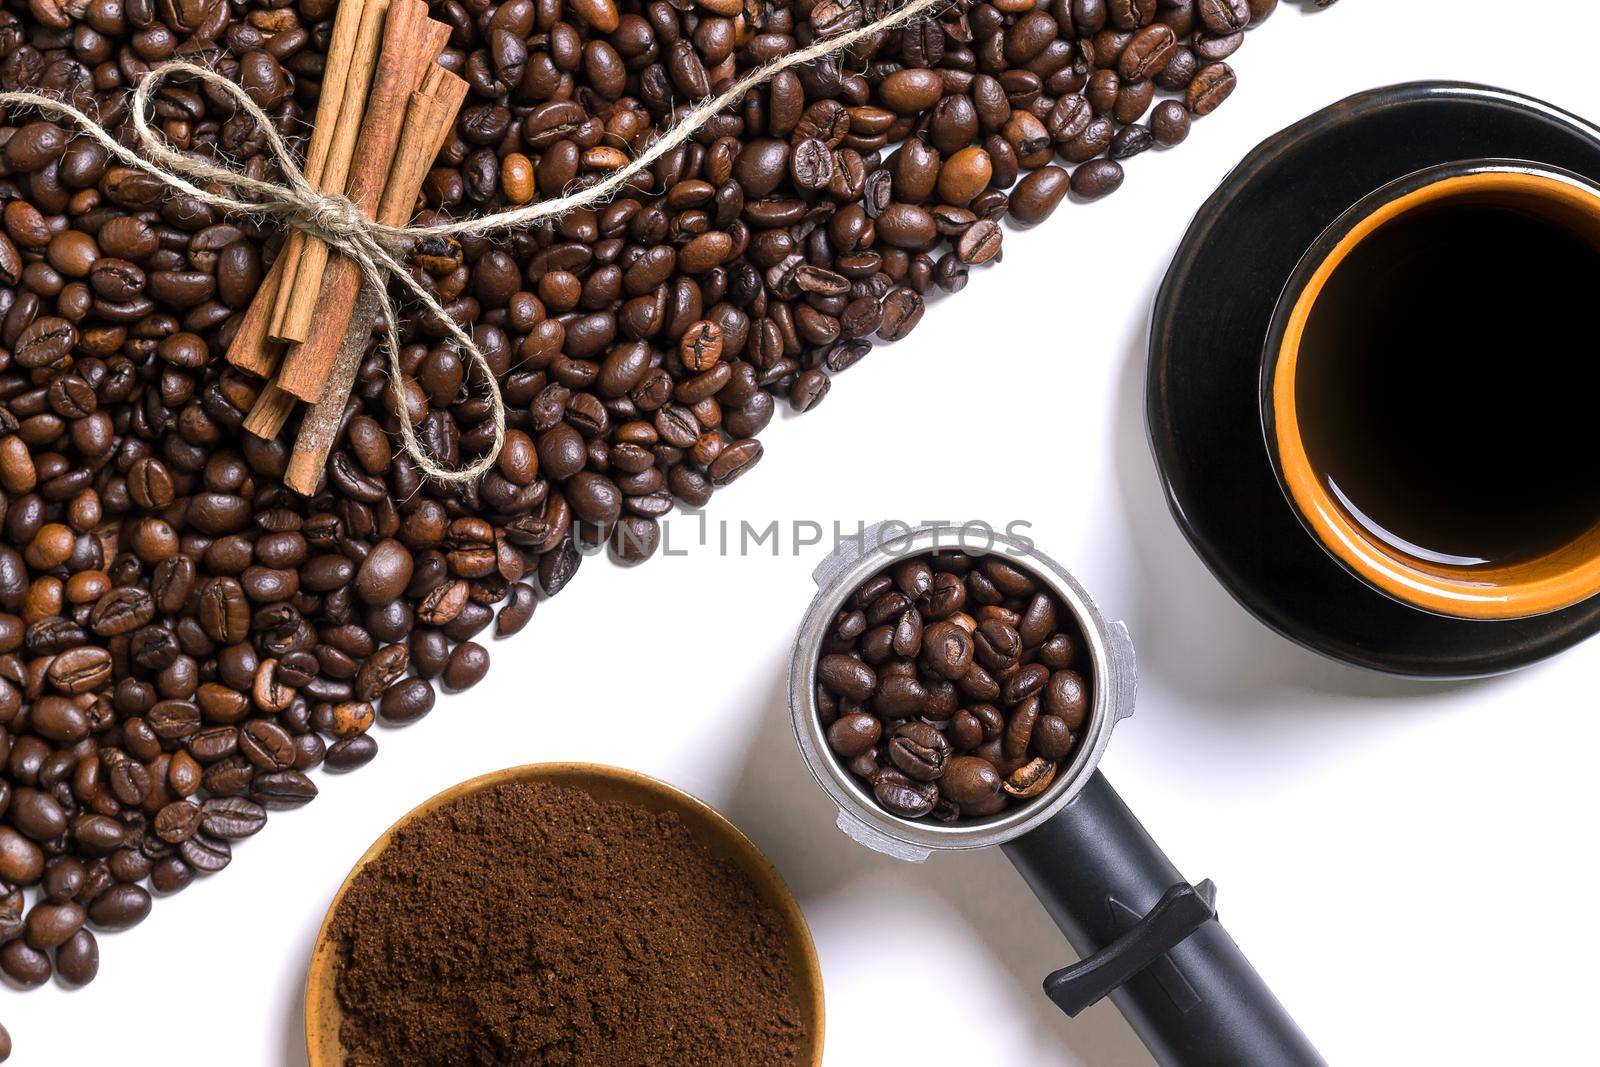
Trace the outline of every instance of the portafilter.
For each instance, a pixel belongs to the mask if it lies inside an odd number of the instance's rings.
[[[1105,619],[1082,586],[1065,569],[1026,541],[993,532],[986,526],[880,524],[842,542],[813,572],[818,589],[799,631],[790,667],[789,688],[794,734],[811,773],[837,807],[837,826],[860,844],[905,861],[920,862],[932,853],[1001,846],[1081,959],[1045,977],[1044,991],[1069,1017],[1109,995],[1162,1067],[1327,1067],[1323,1060],[1218,921],[1211,882],[1187,883],[1097,769],[1116,724],[1133,713],[1136,690],[1135,654],[1125,625]],[[901,560],[936,550],[958,548],[971,554],[1001,553],[1040,582],[1070,611],[1085,641],[1092,698],[1080,742],[1044,794],[995,816],[947,823],[904,819],[885,810],[829,749],[818,710],[816,669],[831,626],[847,598],[862,582]]]

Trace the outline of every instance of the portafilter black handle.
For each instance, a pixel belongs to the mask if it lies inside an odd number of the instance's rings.
[[[1108,994],[1162,1067],[1328,1067],[1216,918],[1210,883],[1190,887],[1098,770],[1077,797],[1048,822],[1001,846],[1083,961],[1049,976],[1045,984],[1049,996],[1070,1015]]]

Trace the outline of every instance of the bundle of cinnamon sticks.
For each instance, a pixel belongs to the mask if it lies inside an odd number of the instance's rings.
[[[321,92],[304,167],[307,180],[324,193],[343,193],[368,217],[392,226],[408,223],[424,178],[454,123],[467,90],[466,81],[436,64],[451,32],[446,24],[428,18],[426,0],[340,0],[334,21]],[[316,490],[370,335],[374,310],[371,301],[360,300],[363,279],[358,265],[299,230],[290,232],[225,355],[231,365],[268,380],[243,425],[251,433],[270,440],[278,435],[300,401],[310,405],[301,423],[285,476],[286,485],[308,496]]]

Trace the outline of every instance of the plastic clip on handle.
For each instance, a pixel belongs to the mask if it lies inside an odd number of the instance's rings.
[[[1198,887],[1182,884],[1171,887],[1153,909],[1133,926],[1095,954],[1073,965],[1059,969],[1045,978],[1044,987],[1047,996],[1069,1017],[1075,1017],[1083,1010],[1107,996],[1138,974],[1160,961],[1173,948],[1206,922],[1216,917],[1213,885],[1207,880]],[[1113,899],[1112,907],[1123,907]]]
[[[1210,883],[1190,887],[1100,773],[1096,771],[1081,793],[1049,822],[1002,846],[1083,961],[1046,979],[1046,992],[1069,1016],[1108,994],[1162,1067],[1328,1067],[1217,920]]]

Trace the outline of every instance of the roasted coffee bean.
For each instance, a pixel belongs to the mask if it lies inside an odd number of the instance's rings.
[[[1031,740],[1035,752],[1044,758],[1058,761],[1064,759],[1071,750],[1073,739],[1070,729],[1062,718],[1051,714],[1043,714],[1035,723]]]
[[[908,723],[897,727],[888,745],[889,757],[900,771],[916,781],[926,782],[935,780],[943,774],[950,758],[950,743],[942,732],[928,723]]]
[[[815,697],[829,748],[851,773],[867,781],[881,807],[902,818],[980,818],[1046,793],[1060,765],[1073,757],[1090,710],[1089,682],[1070,666],[1081,644],[1071,614],[1026,566],[998,555],[972,556],[962,552],[938,552],[902,561],[858,585],[830,628],[828,650],[817,660]]]
[[[958,756],[951,759],[945,772],[939,779],[940,792],[968,812],[981,807],[1000,793],[1002,786],[1001,778],[994,765],[981,758],[973,756]]]
[[[873,710],[885,717],[900,718],[926,712],[930,697],[930,689],[921,681],[914,676],[893,675],[885,678],[874,695]]]
[[[46,901],[63,902],[74,899],[83,887],[86,875],[84,864],[78,860],[71,857],[62,857],[51,861],[47,866],[42,883],[43,896]],[[0,918],[3,918],[4,909],[0,906]],[[0,940],[5,939],[0,934]]]
[[[192,883],[194,876],[193,871],[177,854],[162,858],[153,865],[150,881],[152,889],[157,893],[164,895],[170,895],[180,891]]]
[[[1188,110],[1176,100],[1166,100],[1157,106],[1151,116],[1150,125],[1151,136],[1158,145],[1169,146],[1179,144],[1188,137],[1191,127],[1191,119]]]
[[[390,687],[382,696],[379,706],[379,714],[385,721],[397,724],[414,722],[431,711],[435,700],[434,690],[425,678],[414,678],[401,681]]]
[[[214,873],[221,870],[231,862],[231,847],[226,839],[212,837],[202,832],[197,832],[177,845],[178,854],[189,867],[199,873]]]
[[[414,565],[411,553],[397,540],[389,539],[380,542],[368,553],[355,576],[352,587],[364,602],[371,604],[382,604],[396,599],[402,595],[411,580]]]
[[[1072,670],[1057,670],[1051,674],[1043,692],[1046,705],[1051,714],[1060,718],[1072,731],[1081,728],[1087,717],[1089,702],[1087,683],[1082,675]]]
[[[1113,140],[1109,153],[1112,159],[1119,161],[1126,160],[1142,153],[1152,147],[1155,143],[1151,130],[1146,126],[1134,124],[1123,127]]]
[[[1008,210],[1013,220],[1022,225],[1029,226],[1038,224],[1050,216],[1065,197],[1069,189],[1069,175],[1064,169],[1054,166],[1046,166],[1032,172],[1019,183],[1010,196]]]
[[[443,673],[443,682],[447,689],[461,691],[476,685],[486,675],[489,664],[488,652],[480,645],[471,641],[464,641],[452,650]]]
[[[34,906],[27,915],[24,937],[29,946],[40,951],[52,950],[63,944],[81,929],[86,918],[84,909],[75,902],[55,903],[44,902]]]
[[[155,835],[161,840],[169,844],[176,845],[192,837],[201,827],[203,816],[200,806],[183,801],[177,801],[163,807],[157,813],[152,825]]]
[[[17,986],[24,989],[33,988],[46,983],[54,972],[47,954],[30,946],[21,939],[9,942],[0,948],[0,971]]]
[[[266,809],[256,802],[243,797],[230,796],[209,798],[200,804],[201,816],[200,828],[214,838],[230,841],[242,839],[254,835],[265,826],[267,819]]]
[[[300,807],[314,799],[318,790],[314,783],[300,771],[258,772],[250,783],[251,797],[268,808],[287,809]]]
[[[842,655],[827,655],[820,661],[817,672],[819,680],[831,691],[845,698],[864,702],[871,696],[877,683],[877,677],[871,668],[855,657]]]
[[[97,941],[92,932],[86,929],[79,929],[55,950],[55,969],[58,976],[70,985],[83,986],[93,981],[98,972],[99,954]]]
[[[1244,29],[1249,25],[1251,18],[1251,9],[1248,0],[1195,0],[1195,13],[1205,29],[1214,34],[1227,34]]]
[[[342,739],[327,748],[324,763],[328,771],[341,772],[353,770],[371,761],[377,755],[377,741],[369,735],[363,734]]]
[[[1116,191],[1124,181],[1124,169],[1113,159],[1093,159],[1079,166],[1072,174],[1071,187],[1073,193],[1086,200],[1100,199]]]
[[[111,930],[124,929],[137,925],[148,915],[151,905],[151,899],[147,891],[138,885],[122,884],[111,887],[95,897],[88,906],[88,919],[99,928]]]
[[[865,712],[842,716],[827,728],[827,737],[830,748],[843,759],[851,759],[872,749],[882,735],[882,724],[872,715]]]
[[[33,840],[45,844],[57,838],[66,831],[68,823],[66,814],[61,805],[52,795],[35,789],[18,786],[13,792],[9,815],[12,825]]]
[[[239,750],[249,762],[265,771],[282,771],[294,766],[294,741],[289,732],[275,722],[265,719],[256,719],[245,724],[238,734]]]
[[[1195,75],[1187,89],[1186,99],[1188,110],[1197,116],[1205,116],[1216,110],[1232,93],[1236,85],[1236,75],[1227,63],[1215,62],[1201,68]]]
[[[916,782],[899,772],[888,768],[877,768],[870,777],[874,796],[882,806],[893,814],[910,819],[919,818],[932,812],[939,796],[938,787],[930,782]]]
[[[1002,786],[1004,792],[1015,798],[1027,800],[1040,795],[1048,789],[1052,783],[1059,766],[1054,760],[1039,757],[1029,761],[1009,774]]]
[[[970,670],[974,653],[974,641],[968,630],[956,623],[941,621],[925,629],[922,651],[923,659],[936,674],[951,680],[960,679]]]

